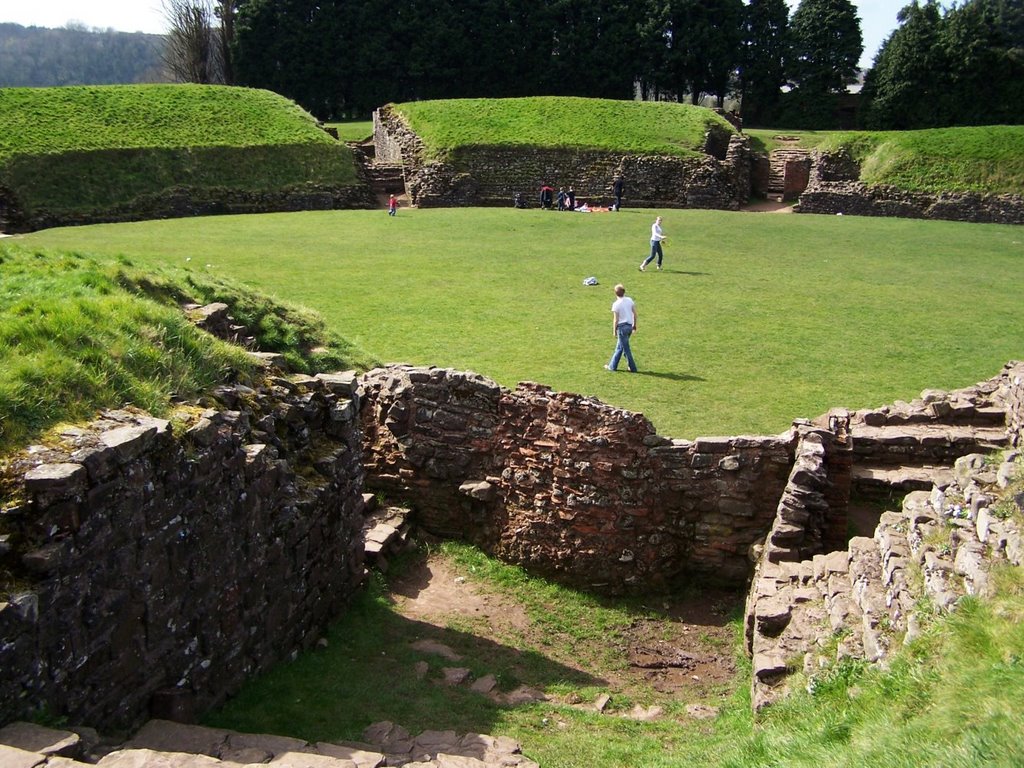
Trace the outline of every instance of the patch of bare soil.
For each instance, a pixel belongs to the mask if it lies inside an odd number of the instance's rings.
[[[742,598],[736,593],[706,592],[700,594],[660,598],[649,607],[664,618],[638,618],[616,643],[625,661],[621,669],[599,672],[586,668],[579,659],[560,658],[555,661],[586,675],[598,674],[608,684],[611,694],[653,690],[669,698],[715,704],[736,673],[734,658],[734,637],[728,621]],[[391,595],[397,611],[408,618],[442,628],[455,624],[471,626],[480,640],[507,644],[510,637],[519,638],[526,648],[544,647],[543,629],[533,626],[524,608],[508,595],[493,593],[459,575],[443,558],[433,557],[414,563],[391,584]]]
[[[391,583],[391,595],[399,612],[405,617],[440,627],[446,627],[454,617],[487,624],[490,639],[507,635],[510,630],[527,631],[530,623],[522,607],[499,595],[485,593],[465,578],[458,575],[444,559],[437,557],[419,561]]]
[[[757,201],[741,207],[740,211],[749,212],[781,213],[784,214],[793,213],[793,202],[781,202],[770,200],[757,200]]]

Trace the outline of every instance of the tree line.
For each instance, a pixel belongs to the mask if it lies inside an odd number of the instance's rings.
[[[729,95],[742,93],[745,117],[758,123],[776,117],[784,85],[818,97],[840,92],[855,79],[863,42],[858,18],[851,0],[803,0],[791,18],[786,0],[388,0],[164,0],[171,26],[168,42],[185,53],[177,57],[184,80],[230,63],[231,79],[215,80],[271,89],[291,97],[322,118],[365,115],[382,103],[442,98],[571,95],[619,99],[644,98],[698,101],[710,96],[720,106]]]
[[[898,18],[900,25],[884,43],[865,78],[863,123],[866,127],[882,129],[909,129],[957,125],[1020,124],[1024,115],[1024,0],[972,0],[943,12],[936,0],[927,0],[922,4],[916,1],[900,10]]]
[[[163,69],[163,36],[86,28],[80,25],[71,25],[57,29],[30,27],[9,23],[0,23],[0,87],[32,87],[157,82],[169,80]]]
[[[186,6],[207,5],[231,35],[221,43],[239,84],[269,88],[293,98],[322,119],[365,115],[384,102],[442,98],[550,95],[689,100],[693,103],[710,96],[720,107],[728,96],[739,96],[746,124],[799,128],[836,128],[837,108],[849,84],[856,82],[863,45],[860,21],[851,0],[801,0],[791,14],[786,0],[282,0],[164,0]],[[883,45],[867,75],[861,112],[861,123],[877,129],[1020,121],[1023,108],[1024,0],[967,0],[944,13],[935,0],[914,0],[899,13],[900,26]]]

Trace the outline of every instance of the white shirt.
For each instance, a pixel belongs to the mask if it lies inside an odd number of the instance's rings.
[[[662,232],[662,229],[659,223],[655,222],[652,226],[651,233],[651,238],[652,242],[661,241],[665,239],[665,237]]]
[[[615,313],[615,321],[616,325],[627,322],[633,325],[635,306],[633,301],[629,296],[624,296],[616,299],[612,306],[612,312]]]

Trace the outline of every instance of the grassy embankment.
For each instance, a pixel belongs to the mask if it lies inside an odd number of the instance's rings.
[[[427,101],[396,104],[395,108],[423,140],[429,155],[436,158],[457,155],[459,148],[481,146],[564,148],[643,154],[661,154],[687,157],[701,155],[707,131],[712,127],[732,133],[732,125],[709,110],[683,104],[622,101],[568,97],[531,97],[506,99],[464,99]]]
[[[98,409],[130,404],[160,415],[169,409],[171,395],[189,398],[227,380],[248,380],[254,373],[253,361],[240,349],[197,330],[178,305],[187,302],[227,301],[235,318],[252,329],[262,350],[283,352],[297,370],[313,372],[371,365],[373,360],[327,330],[317,315],[269,299],[243,286],[206,273],[133,267],[128,259],[96,259],[81,255],[48,253],[3,244],[0,255],[0,453],[19,447],[55,423],[92,418]]]
[[[983,126],[905,131],[877,132],[785,132],[757,129],[748,132],[760,145],[769,150],[779,145],[778,136],[791,136],[799,139],[798,147],[829,151],[845,148],[861,165],[861,180],[870,185],[890,185],[911,191],[931,193],[958,192],[1024,194],[1024,126]]]
[[[351,151],[317,126],[315,120],[292,102],[268,91],[193,84],[0,89],[0,184],[11,191],[25,210],[70,213],[100,211],[175,189],[188,189],[192,199],[213,198],[227,190],[274,191],[314,184],[344,186],[357,183]]]

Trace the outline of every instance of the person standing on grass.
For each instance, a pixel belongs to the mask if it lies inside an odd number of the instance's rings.
[[[611,309],[613,316],[613,334],[617,340],[616,346],[610,362],[604,366],[606,370],[615,371],[622,356],[625,355],[629,371],[637,373],[637,368],[630,349],[630,337],[637,329],[637,315],[635,303],[631,298],[625,295],[625,289],[622,284],[618,284],[613,288],[616,299],[613,303]]]
[[[391,194],[388,201],[388,212],[389,216],[395,216],[397,211],[398,203],[397,199],[394,194]]]
[[[650,255],[642,262],[639,268],[640,271],[645,271],[646,266],[657,257],[657,268],[660,272],[662,268],[663,254],[662,243],[666,238],[661,227],[662,217],[658,216],[651,228],[651,237],[650,241],[651,249]]]
[[[615,176],[613,183],[614,209],[617,213],[620,210],[623,196],[624,196],[624,181],[622,176]]]

